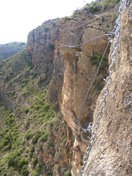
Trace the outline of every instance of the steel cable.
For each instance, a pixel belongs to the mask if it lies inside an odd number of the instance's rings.
[[[90,126],[87,128],[86,129],[82,127],[80,120],[81,112],[87,97],[88,97],[89,94],[93,84],[96,78],[102,64],[102,63],[107,51],[110,44],[110,42],[108,42],[104,52],[102,56],[101,60],[95,73],[91,83],[90,84],[90,85],[86,93],[82,103],[80,107],[79,112],[78,118],[80,126],[80,130],[84,131],[84,133],[89,132],[90,132],[90,130],[91,126]],[[85,141],[86,143],[86,140]]]
[[[108,34],[104,34],[96,37],[88,40],[82,44],[70,45],[63,45],[58,48],[65,48],[63,47],[68,48],[75,48],[83,46],[83,45],[95,40],[99,39],[105,36],[111,36],[113,34],[109,33]]]

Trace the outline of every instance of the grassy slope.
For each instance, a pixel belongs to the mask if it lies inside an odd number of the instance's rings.
[[[27,176],[29,172],[34,176],[38,176],[40,174],[41,170],[35,151],[36,146],[40,143],[46,144],[47,148],[47,153],[51,153],[52,145],[49,134],[49,130],[51,126],[58,131],[56,124],[60,121],[59,114],[53,110],[52,105],[47,102],[47,87],[42,88],[38,88],[39,76],[33,69],[31,62],[31,56],[26,50],[14,56],[0,65],[0,89],[5,97],[4,100],[4,104],[8,104],[8,107],[4,108],[4,107],[1,103],[0,110],[0,126],[1,130],[0,135],[0,176],[16,176],[18,175]],[[50,175],[50,172],[47,168],[47,175]]]

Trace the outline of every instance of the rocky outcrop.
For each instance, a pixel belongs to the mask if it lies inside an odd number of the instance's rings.
[[[58,62],[59,58],[58,49],[60,34],[59,33],[60,23],[60,19],[56,19],[54,20],[50,20],[42,24],[42,25],[30,32],[28,36],[27,47],[29,51],[32,55],[32,62],[35,67],[36,71],[41,75],[40,78],[40,84],[46,82],[46,85],[52,79],[53,73],[53,72],[57,72],[59,68],[58,67]],[[57,59],[58,57],[58,60]],[[60,64],[61,66],[61,63]]]
[[[129,6],[123,11],[121,21],[121,31],[120,38],[118,46],[117,56],[114,71],[112,75],[112,82],[109,89],[109,94],[106,101],[106,106],[105,106],[102,118],[99,129],[97,133],[96,139],[91,151],[90,155],[85,171],[84,176],[87,175],[91,176],[93,175],[124,176],[128,176],[132,175],[132,162],[131,158],[132,146],[132,138],[131,133],[132,129],[131,125],[132,121],[132,53],[131,49],[132,45],[132,31],[131,16],[130,12],[132,8]],[[96,119],[100,101],[101,101],[103,90],[99,97],[96,105],[96,109],[94,113],[94,124],[96,121]]]
[[[32,63],[34,67],[34,72],[38,74],[39,76],[39,85],[42,86],[49,84],[48,98],[50,102],[54,103],[54,107],[57,111],[58,110],[59,104],[59,99],[61,92],[63,81],[63,71],[64,63],[62,58],[59,52],[60,31],[60,19],[53,19],[55,20],[51,20],[47,21],[40,26],[29,33],[28,37],[27,46],[28,50],[32,55]]]

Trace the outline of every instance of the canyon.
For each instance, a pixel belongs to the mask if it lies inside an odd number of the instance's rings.
[[[110,63],[110,56],[112,49],[113,35],[111,36],[115,21],[118,15],[119,1],[106,1],[106,5],[99,1],[87,5],[83,8],[75,11],[71,17],[65,17],[61,19],[48,20],[28,34],[27,47],[28,48],[5,61],[0,64],[0,127],[2,132],[0,134],[0,147],[1,151],[0,158],[0,174],[2,175],[45,176],[79,176],[83,158],[92,132],[83,131],[91,124],[95,124],[100,102],[103,95],[103,89],[105,85],[105,79],[108,74],[108,66]],[[131,40],[132,35],[131,6],[130,3],[122,13],[121,20],[121,31],[112,78],[112,82],[109,89],[109,94],[106,100],[106,105],[104,109],[98,132],[88,160],[85,168],[83,176],[87,175],[91,176],[94,175],[123,176],[132,174],[131,147],[132,142],[131,140],[132,102],[132,64],[131,49],[132,45]],[[101,61],[102,63],[95,79],[93,79]]]

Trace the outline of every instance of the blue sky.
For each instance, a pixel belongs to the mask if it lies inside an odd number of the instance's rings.
[[[14,41],[26,41],[28,33],[34,28],[42,24],[45,20],[52,19],[54,18],[67,16],[71,15],[73,11],[81,7],[85,4],[92,1],[93,0],[0,0],[0,43],[6,43]]]

